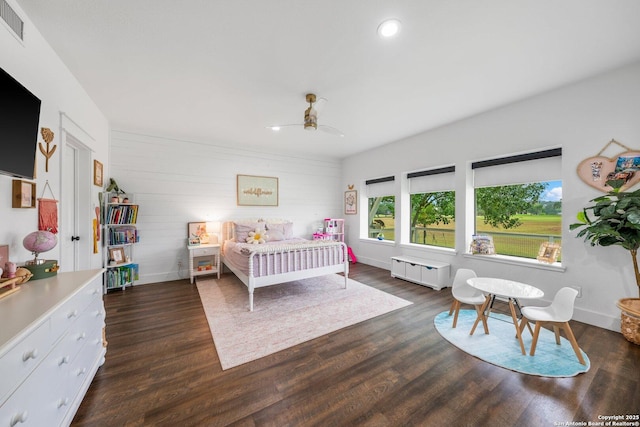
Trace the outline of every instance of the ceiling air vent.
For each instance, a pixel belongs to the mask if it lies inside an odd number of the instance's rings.
[[[13,9],[9,5],[6,0],[0,0],[0,16],[14,33],[23,41],[23,35],[24,23]]]

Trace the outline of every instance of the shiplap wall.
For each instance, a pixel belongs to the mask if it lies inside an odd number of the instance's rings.
[[[342,217],[342,204],[341,163],[338,159],[309,157],[227,147],[206,141],[193,141],[138,134],[114,129],[111,134],[110,174],[118,183],[121,188],[134,195],[134,202],[139,204],[138,227],[141,241],[135,246],[134,258],[140,267],[140,284],[151,283],[188,277],[188,256],[186,246],[187,222],[222,221],[235,218],[283,218],[293,221],[295,235],[309,238],[325,217]],[[279,178],[279,207],[256,207],[236,206],[236,174],[270,176]]]

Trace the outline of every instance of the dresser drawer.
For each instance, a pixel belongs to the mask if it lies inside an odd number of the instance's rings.
[[[193,257],[204,256],[208,256],[216,254],[220,253],[219,252],[219,248],[199,248],[195,249],[191,249]]]
[[[0,404],[4,401],[8,394],[26,378],[47,356],[51,349],[54,338],[51,334],[51,329],[49,319],[40,325],[20,342],[0,358]]]
[[[102,341],[102,328],[104,324],[104,312],[102,298],[96,298],[86,310],[79,315],[77,321],[73,323],[68,331],[53,351],[53,356],[59,364],[67,364],[71,363],[75,360],[76,356],[88,342],[92,342],[98,339]]]
[[[60,392],[60,398],[62,402],[72,401],[76,400],[78,394],[84,384],[91,381],[102,359],[101,355],[105,350],[102,343],[101,334],[98,338],[93,338],[87,341],[73,362],[67,365],[62,366],[60,370],[62,389]]]
[[[61,378],[56,373],[56,366],[49,357],[41,363],[38,369],[31,373],[28,377],[0,407],[0,426],[59,426],[65,411],[60,412],[59,408],[62,403],[59,398],[62,388]]]
[[[80,315],[84,312],[91,302],[101,298],[102,292],[100,280],[96,280],[86,287],[82,289],[75,295],[67,301],[51,316],[52,326],[52,333],[60,335],[75,322]]]

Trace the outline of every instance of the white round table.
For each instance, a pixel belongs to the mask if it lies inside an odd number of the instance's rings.
[[[536,299],[544,297],[544,292],[536,287],[526,284],[506,279],[486,277],[476,277],[466,280],[469,285],[487,294],[483,305],[470,333],[472,336],[478,324],[481,320],[486,326],[486,323],[492,303],[496,296],[507,298],[514,323],[516,331],[516,335],[519,341],[523,356],[526,352],[518,323],[518,316],[516,313],[516,307],[520,308],[518,299]]]

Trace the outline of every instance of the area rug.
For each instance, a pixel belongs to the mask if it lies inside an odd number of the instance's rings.
[[[590,362],[586,354],[581,350],[586,366],[579,363],[569,341],[561,336],[561,345],[557,345],[553,331],[542,328],[539,337],[534,356],[529,356],[532,340],[532,335],[526,328],[523,332],[523,341],[528,355],[522,355],[519,343],[517,339],[512,317],[498,313],[491,313],[488,324],[490,334],[486,335],[480,323],[473,335],[468,335],[477,317],[475,310],[460,310],[456,329],[452,328],[453,316],[449,316],[449,311],[442,312],[435,317],[434,322],[437,331],[447,340],[460,349],[482,360],[501,367],[525,374],[549,377],[570,377],[588,371],[590,367]]]
[[[330,275],[259,288],[254,291],[254,312],[248,311],[248,291],[245,285],[232,275],[226,275],[219,280],[197,280],[197,286],[223,371],[225,370],[252,361],[304,342],[406,306],[413,303],[349,279],[348,288],[344,290],[344,276]]]

